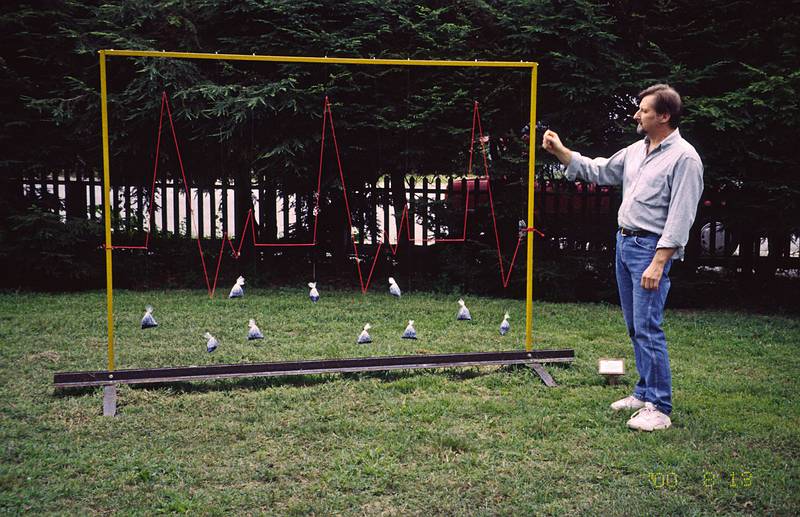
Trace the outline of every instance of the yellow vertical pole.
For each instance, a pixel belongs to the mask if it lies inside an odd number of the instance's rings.
[[[113,310],[112,255],[110,199],[110,176],[109,153],[108,126],[106,70],[105,51],[101,50],[99,54],[101,99],[102,136],[104,179],[104,192],[103,196],[104,204],[106,272],[108,341],[108,371],[114,370],[114,333]]]
[[[534,64],[531,71],[530,113],[529,138],[528,205],[527,221],[530,228],[534,227],[534,200],[535,182],[536,118],[537,80],[538,65]],[[526,297],[526,326],[525,345],[526,351],[531,351],[533,347],[532,342],[532,324],[533,304],[532,300],[533,288],[533,242],[534,236],[533,232],[527,232],[527,239]]]

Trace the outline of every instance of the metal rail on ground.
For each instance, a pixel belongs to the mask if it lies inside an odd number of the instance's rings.
[[[541,363],[564,363],[574,361],[574,349],[552,349],[546,350],[486,352],[390,356],[317,360],[290,361],[156,368],[66,372],[54,373],[54,387],[59,389],[124,384],[166,383],[229,378],[283,376],[329,373],[358,372],[404,369],[430,369],[434,368],[526,364],[532,366],[548,386],[554,385],[551,377],[541,368]]]

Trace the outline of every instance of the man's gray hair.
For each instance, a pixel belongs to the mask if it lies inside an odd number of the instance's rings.
[[[645,97],[652,95],[654,98],[654,107],[657,113],[662,114],[668,113],[670,115],[669,126],[674,129],[678,127],[680,121],[682,109],[682,101],[680,96],[676,90],[666,84],[657,84],[647,88],[639,93],[638,97],[640,101]]]

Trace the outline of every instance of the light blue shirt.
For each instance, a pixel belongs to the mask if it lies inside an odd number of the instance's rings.
[[[572,181],[577,179],[602,185],[622,185],[622,201],[618,214],[618,226],[633,230],[641,230],[661,235],[656,248],[677,248],[673,258],[683,259],[685,246],[688,241],[690,230],[695,218],[699,201],[703,190],[703,166],[700,158],[694,147],[681,137],[677,128],[647,155],[649,138],[645,138],[619,151],[609,158],[599,158],[591,159],[573,151],[571,161],[565,172],[568,179]]]

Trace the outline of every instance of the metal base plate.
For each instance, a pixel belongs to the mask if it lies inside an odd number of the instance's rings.
[[[546,386],[551,387],[557,387],[557,384],[549,373],[543,367],[540,362],[535,362],[527,364],[541,379]]]
[[[103,408],[103,416],[116,416],[117,406],[117,396],[116,385],[104,385]]]

